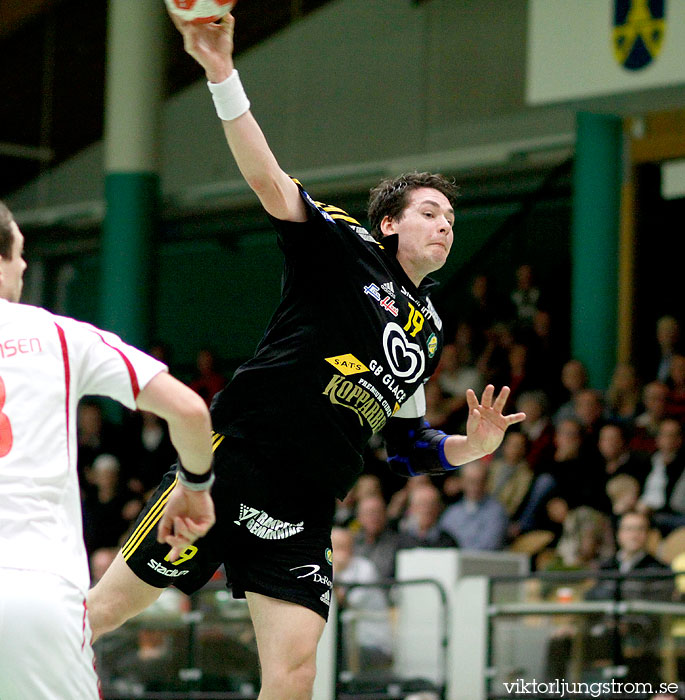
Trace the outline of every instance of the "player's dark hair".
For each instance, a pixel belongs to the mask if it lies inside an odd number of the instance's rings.
[[[412,172],[403,174],[398,177],[385,179],[371,190],[368,205],[368,215],[372,234],[378,241],[383,237],[380,227],[382,220],[387,216],[396,220],[400,219],[409,201],[409,194],[414,190],[421,188],[432,188],[444,194],[453,206],[460,190],[454,181],[442,175],[425,172]]]
[[[12,249],[14,236],[10,225],[14,219],[9,209],[1,199],[0,202],[0,256],[6,259],[12,259]]]

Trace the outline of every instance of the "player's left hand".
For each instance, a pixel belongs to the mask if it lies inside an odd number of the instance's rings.
[[[183,488],[180,484],[176,484],[170,495],[164,514],[159,524],[157,538],[158,542],[170,545],[169,561],[173,561],[179,558],[183,549],[208,533],[215,521],[215,513],[214,504],[209,491],[193,491]]]
[[[510,393],[510,388],[504,385],[495,399],[494,397],[495,387],[490,383],[484,390],[480,402],[472,389],[467,390],[466,397],[469,409],[466,430],[467,441],[474,450],[489,454],[493,452],[501,443],[508,427],[522,421],[526,418],[525,413],[520,412],[508,415],[503,415],[503,410]]]

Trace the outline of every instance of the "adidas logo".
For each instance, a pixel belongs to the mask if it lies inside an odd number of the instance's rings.
[[[325,604],[330,607],[331,599],[331,591],[327,590],[320,596],[320,600]]]
[[[395,297],[395,293],[394,288],[392,282],[389,281],[381,285],[381,289],[383,289],[390,297],[394,299]]]

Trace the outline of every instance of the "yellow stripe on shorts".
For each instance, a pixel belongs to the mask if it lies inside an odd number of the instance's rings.
[[[213,432],[212,437],[212,450],[214,453],[221,443],[225,438],[225,436],[219,433]]]
[[[150,510],[133,532],[122,548],[122,554],[126,561],[132,555],[151,530],[158,523],[162,516],[163,512],[172,490],[177,483],[178,477],[176,477],[173,482],[162,495],[156,504]]]

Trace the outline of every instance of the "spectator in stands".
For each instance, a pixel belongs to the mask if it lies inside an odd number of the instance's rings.
[[[667,400],[666,412],[669,417],[677,419],[682,423],[685,419],[685,355],[675,354],[671,358],[669,378],[667,382],[669,389]]]
[[[372,561],[360,554],[355,547],[354,536],[346,529],[335,527],[331,531],[335,593],[340,608],[359,612],[361,617],[354,622],[354,640],[358,647],[360,668],[367,669],[386,668],[391,663],[392,647],[392,632],[389,622],[382,614],[387,611],[387,597],[383,589],[369,586],[347,588],[338,584],[372,584],[378,582],[379,574]],[[363,612],[371,613],[370,617],[364,618]],[[345,655],[349,661],[350,649]]]
[[[581,457],[582,437],[582,428],[576,420],[566,419],[558,425],[555,435],[555,450],[552,460],[540,466],[540,473],[535,479],[518,522],[513,524],[509,534],[513,537],[533,529],[549,529],[560,535],[559,517],[550,520],[547,510],[548,501],[562,495],[567,510],[584,504],[583,499],[585,492],[584,478],[588,468]]]
[[[456,348],[457,354],[467,366],[475,366],[475,360],[479,354],[474,337],[474,331],[472,325],[465,321],[463,321],[458,324],[454,335],[454,339],[452,344]]]
[[[456,471],[447,475],[442,481],[441,489],[443,501],[448,505],[454,504],[463,498],[463,484],[460,471]]]
[[[478,274],[473,279],[470,290],[470,296],[466,300],[464,306],[464,320],[471,328],[473,333],[472,346],[474,352],[479,356],[486,344],[488,331],[496,322],[501,320],[504,316],[502,307],[491,288],[487,274]]]
[[[609,479],[618,474],[628,474],[637,479],[640,484],[644,483],[648,469],[648,465],[645,460],[631,452],[628,441],[628,431],[624,425],[616,423],[607,423],[599,430],[598,447],[603,465],[603,470],[605,486]]]
[[[530,264],[522,264],[516,268],[516,287],[512,292],[510,298],[514,308],[516,326],[520,329],[532,327],[534,317],[539,307],[541,294],[539,288],[535,285],[534,278],[533,269]]]
[[[135,476],[128,479],[127,484],[130,490],[138,494],[143,495],[156,488],[163,476],[176,459],[176,451],[171,442],[166,422],[151,412],[130,412],[128,426],[126,431],[127,441],[130,446],[130,459],[134,467]]]
[[[82,486],[87,483],[85,477],[86,469],[90,467],[98,456],[102,454],[112,454],[121,460],[122,454],[121,437],[116,427],[112,424],[105,420],[100,404],[95,401],[84,400],[78,405],[77,422],[78,446],[78,471]]]
[[[549,391],[553,389],[559,373],[559,369],[562,365],[562,355],[559,342],[556,336],[552,331],[552,316],[548,310],[538,309],[535,314],[531,331],[525,336],[529,351],[529,365],[535,368],[535,374],[541,387]]]
[[[452,433],[462,428],[468,416],[468,408],[466,402],[466,390],[471,388],[478,393],[485,388],[485,383],[479,371],[471,362],[468,349],[465,345],[450,344],[443,347],[440,362],[434,378],[429,384],[437,384],[441,392],[440,411],[445,417],[442,424],[447,426],[446,432]]]
[[[553,421],[557,426],[562,420],[575,417],[575,413],[574,400],[577,393],[587,388],[589,380],[587,370],[584,364],[576,359],[572,359],[564,364],[561,371],[561,389],[559,397],[557,399],[557,409],[553,417]]]
[[[386,504],[383,498],[379,496],[365,496],[358,501],[357,508],[357,518],[360,528],[355,540],[355,553],[372,561],[382,579],[394,578],[395,560],[398,544],[398,533],[388,527]]]
[[[172,366],[172,352],[170,347],[167,343],[158,340],[153,342],[148,349],[148,352],[151,356],[170,367]]]
[[[623,644],[623,651],[628,669],[628,679],[646,682],[658,680],[658,651],[660,632],[660,624],[658,618],[648,615],[633,614],[621,616],[619,630]],[[646,549],[650,527],[650,520],[644,513],[629,511],[622,516],[616,535],[619,547],[616,555],[603,562],[599,571],[616,571],[626,574],[638,571],[652,570],[656,573],[669,572],[668,568],[649,554]],[[589,600],[615,599],[618,593],[623,600],[634,600],[669,601],[673,594],[673,579],[628,578],[621,580],[601,580],[585,595]],[[615,624],[614,617],[605,617],[601,623],[593,626],[593,638],[589,649],[599,656],[601,648],[605,647],[605,654],[610,657],[609,636]]]
[[[91,576],[91,586],[98,582],[102,577],[111,564],[118,552],[118,547],[102,547],[94,551],[89,558],[89,565]]]
[[[549,570],[569,569],[590,570],[598,569],[603,561],[614,554],[614,532],[609,517],[588,506],[581,506],[573,510],[569,511],[563,521],[562,533],[555,551],[555,557],[545,568]]]
[[[142,502],[133,495],[120,481],[120,463],[114,455],[104,454],[96,458],[92,466],[86,473],[86,477],[93,488],[87,492],[83,500],[84,539],[89,556],[96,550],[103,547],[117,547],[120,543],[120,539],[142,508]]]
[[[672,418],[662,421],[656,440],[658,449],[652,454],[650,461],[651,468],[647,476],[638,504],[638,509],[646,513],[651,513],[655,525],[665,534],[673,528],[673,517],[674,512],[671,506],[671,498],[677,483],[683,474],[684,461],[681,452],[683,442],[682,437],[682,429],[680,423]]]
[[[677,319],[672,316],[667,315],[658,319],[656,327],[656,339],[658,347],[658,351],[655,370],[652,376],[658,380],[663,382],[667,381],[670,375],[671,363],[672,358],[680,349],[680,325]]]
[[[404,549],[418,547],[453,547],[457,544],[452,537],[440,528],[439,520],[444,508],[440,492],[433,484],[424,484],[412,490],[409,496],[409,503],[406,516],[401,520],[398,542],[398,549]]]
[[[526,436],[528,443],[526,458],[529,465],[533,472],[537,474],[540,463],[551,460],[554,452],[554,427],[547,413],[548,404],[547,395],[541,390],[522,393],[517,402],[517,410],[526,413],[526,419],[520,424],[521,432]]]
[[[669,390],[666,383],[659,381],[652,381],[643,388],[642,399],[645,411],[637,416],[634,422],[633,436],[630,442],[630,448],[634,451],[649,454],[656,450],[656,437],[660,424],[666,416],[667,399]]]
[[[591,453],[596,453],[599,435],[599,431],[604,421],[604,400],[601,392],[594,389],[583,389],[575,394],[573,403],[575,415],[582,427],[583,435],[583,449]]]
[[[527,346],[518,342],[514,342],[510,348],[508,354],[508,366],[502,380],[505,385],[509,386],[511,391],[509,400],[516,402],[522,393],[538,388],[538,384],[534,372],[530,366],[528,360],[528,350]]]
[[[499,322],[492,326],[487,332],[486,344],[477,361],[477,368],[486,383],[501,383],[509,374],[509,352],[515,341],[511,326],[503,322]]]
[[[509,432],[506,436],[496,458],[490,463],[487,481],[487,492],[498,500],[504,507],[509,518],[514,518],[518,512],[532,484],[533,474],[526,459],[527,445],[527,437],[521,432]]]
[[[413,491],[424,486],[432,486],[431,478],[427,475],[418,475],[418,476],[406,479],[403,487],[394,493],[390,500],[386,511],[389,523],[398,524],[407,514],[411,495]],[[453,475],[458,474],[459,470],[456,470]]]
[[[624,473],[612,477],[607,483],[606,488],[606,492],[611,502],[612,508],[612,519],[616,529],[620,517],[627,512],[636,510],[641,490],[640,482],[634,477]]]
[[[448,427],[454,413],[453,409],[460,402],[453,397],[444,394],[437,379],[433,377],[425,386],[425,397],[426,407],[424,415],[425,419],[432,428],[438,429],[450,434],[456,432]]]
[[[383,497],[382,485],[379,477],[374,474],[361,474],[353,486],[342,501],[337,501],[335,517],[335,524],[340,526],[349,527],[356,532],[359,528],[359,524],[356,519],[356,512],[359,501],[368,496]]]
[[[225,376],[218,371],[216,357],[213,351],[207,348],[203,348],[198,351],[196,358],[196,374],[189,386],[200,395],[209,406],[215,394],[219,392],[226,384],[227,380]]]
[[[456,540],[460,548],[474,550],[501,550],[505,543],[508,524],[508,519],[505,509],[499,501],[487,493],[488,466],[481,460],[465,464],[461,469],[461,474],[464,496],[462,500],[448,507],[440,519],[440,527]]]
[[[606,394],[606,409],[610,420],[631,425],[637,416],[640,408],[641,388],[634,366],[627,363],[619,363],[616,367]]]

